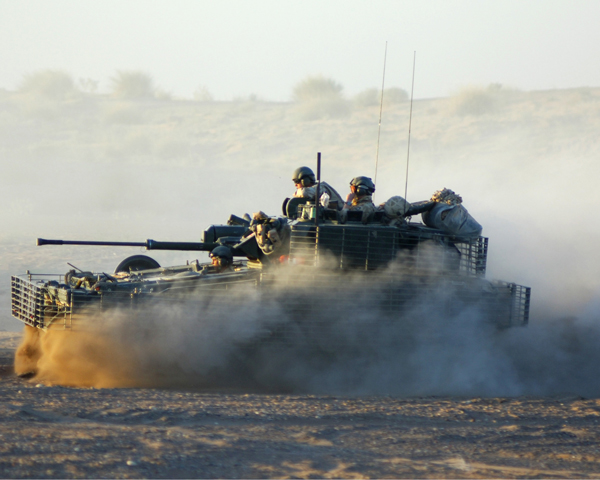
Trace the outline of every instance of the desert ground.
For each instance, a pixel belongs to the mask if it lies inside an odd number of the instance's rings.
[[[1,334],[0,421],[1,448],[0,475],[4,478],[597,478],[600,474],[600,400],[565,394],[542,397],[374,396],[283,394],[184,389],[130,388],[76,388],[38,383],[37,379],[21,379],[12,372],[13,354],[22,334],[6,332]]]

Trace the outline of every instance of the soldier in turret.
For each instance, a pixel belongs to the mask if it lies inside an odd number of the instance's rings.
[[[305,198],[313,200],[315,196],[315,187],[316,181],[314,173],[309,167],[304,166],[296,169],[293,173],[292,179],[295,185],[296,189],[292,197],[301,198]]]
[[[296,187],[296,190],[293,196],[297,198],[305,198],[309,200],[314,200],[316,193],[316,185],[317,183],[314,172],[308,167],[304,166],[296,169],[293,173],[292,179]],[[329,198],[328,204],[322,206],[338,209],[342,208],[344,202],[340,194],[330,185],[323,181],[319,181],[319,187],[320,197],[326,193]]]
[[[212,270],[216,273],[222,273],[232,271],[234,271],[232,264],[233,264],[233,256],[232,252],[230,248],[226,246],[218,246],[211,251],[209,255],[211,259],[212,263]]]
[[[345,210],[356,211],[363,211],[362,220],[365,224],[376,210],[376,208],[372,200],[372,195],[375,190],[375,186],[371,178],[364,176],[360,176],[352,179],[350,183],[350,187],[351,193],[347,195],[346,201],[344,207]]]

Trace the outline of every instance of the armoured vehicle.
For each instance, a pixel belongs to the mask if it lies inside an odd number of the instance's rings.
[[[38,245],[142,246],[149,250],[213,251],[217,247],[227,247],[235,260],[224,269],[196,260],[180,266],[162,267],[147,255],[135,255],[122,261],[112,273],[85,271],[74,268],[63,274],[44,275],[30,272],[12,277],[12,315],[30,327],[40,330],[80,328],[98,312],[156,302],[197,301],[200,310],[205,300],[230,302],[233,289],[252,288],[268,299],[278,303],[293,321],[280,324],[275,323],[257,333],[251,341],[277,343],[285,347],[298,338],[310,339],[317,349],[326,350],[329,345],[320,345],[320,338],[340,326],[340,305],[349,306],[344,313],[356,311],[351,307],[360,303],[361,311],[374,312],[368,320],[373,327],[381,322],[400,323],[418,306],[435,304],[442,314],[456,312],[465,307],[476,308],[482,321],[499,328],[527,325],[529,317],[531,288],[512,283],[485,279],[489,239],[479,234],[481,229],[460,205],[432,201],[409,204],[394,196],[381,208],[367,216],[360,211],[345,211],[330,203],[297,198],[284,202],[283,216],[268,216],[260,212],[252,218],[232,215],[225,225],[214,225],[205,230],[201,242],[88,242],[38,239]],[[441,219],[452,220],[458,213],[459,221],[454,227]],[[420,213],[425,223],[411,221]],[[341,335],[333,335],[342,343]]]

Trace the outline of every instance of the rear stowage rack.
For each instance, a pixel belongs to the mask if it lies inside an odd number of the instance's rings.
[[[529,322],[529,317],[531,294],[531,288],[513,283],[501,282],[511,291],[511,326],[518,326],[525,325]]]

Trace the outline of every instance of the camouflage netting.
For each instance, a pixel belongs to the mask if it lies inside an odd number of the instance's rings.
[[[399,196],[393,196],[383,204],[379,206],[384,208],[383,209],[385,213],[389,218],[394,219],[400,218],[404,217],[411,205],[410,203],[406,201],[403,197]]]
[[[437,191],[431,196],[431,201],[438,203],[445,203],[449,205],[458,205],[462,203],[462,198],[452,190],[446,188]]]
[[[290,228],[286,220],[268,216],[264,212],[260,211],[253,214],[253,218],[251,223],[250,228],[254,233],[256,237],[257,244],[264,254],[269,255],[275,253],[282,254],[286,254],[286,248],[290,248],[288,240],[291,232]]]
[[[434,192],[430,201],[437,203],[431,210],[422,213],[423,222],[430,227],[439,229],[449,234],[470,237],[476,237],[482,234],[482,226],[469,214],[467,210],[462,204],[462,198],[452,190],[446,188]]]

